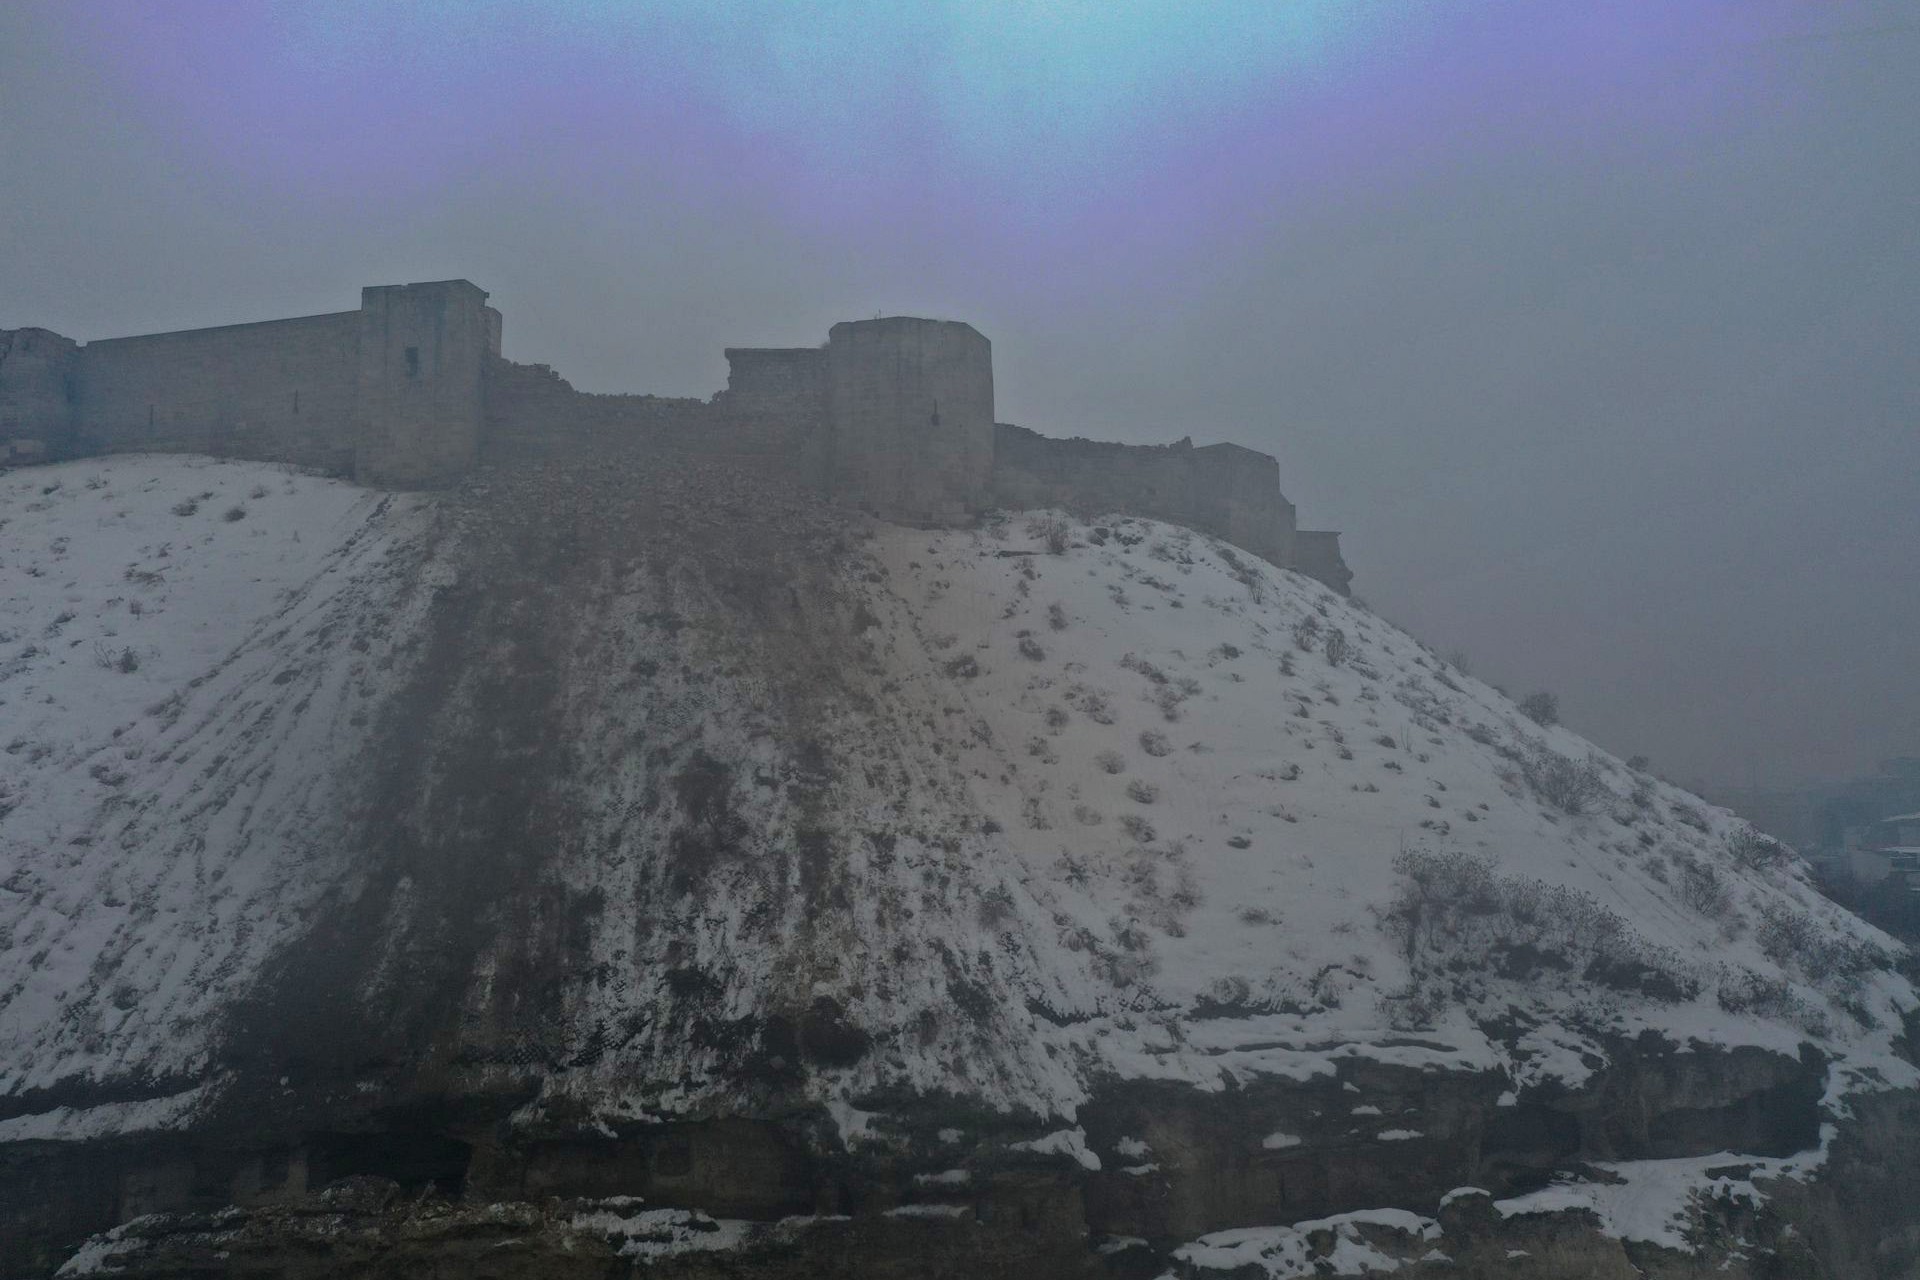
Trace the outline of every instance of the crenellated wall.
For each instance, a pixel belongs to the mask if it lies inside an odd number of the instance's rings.
[[[1272,456],[1231,444],[1143,446],[1049,437],[995,421],[991,344],[965,322],[893,316],[834,325],[820,348],[727,348],[728,386],[709,400],[581,393],[548,366],[517,364],[501,355],[502,316],[468,280],[366,287],[357,311],[76,344],[43,328],[0,331],[0,462],[133,450],[185,451],[289,462],[396,488],[451,484],[477,466],[641,449],[777,458],[789,473],[860,509],[900,523],[946,525],[968,522],[990,507],[1059,507],[1161,518],[1213,534],[1277,564],[1297,568],[1344,592],[1350,577],[1333,532],[1298,532]]]

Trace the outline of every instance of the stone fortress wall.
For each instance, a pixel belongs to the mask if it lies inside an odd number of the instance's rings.
[[[1306,572],[1344,593],[1350,579],[1333,532],[1298,530],[1273,457],[1232,444],[1145,446],[1048,437],[995,420],[990,343],[965,323],[900,316],[835,324],[819,348],[728,348],[728,387],[709,399],[581,393],[548,366],[513,363],[501,355],[502,317],[471,282],[458,280],[365,288],[359,311],[80,343],[43,329],[0,330],[0,463],[134,451],[179,451],[295,463],[391,487],[430,487],[454,482],[479,464],[503,465],[641,446],[705,454],[771,457],[845,504],[900,523],[951,526],[989,509],[1059,506],[1092,514],[1114,512],[1170,520],[1220,537],[1276,564]]]

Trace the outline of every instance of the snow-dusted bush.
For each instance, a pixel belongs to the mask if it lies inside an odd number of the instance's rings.
[[[1243,560],[1235,549],[1229,545],[1212,539],[1209,544],[1215,555],[1227,568],[1232,577],[1245,587],[1253,603],[1258,604],[1264,603],[1264,581],[1262,571]]]
[[[1458,850],[1437,851],[1404,850],[1393,864],[1400,877],[1398,891],[1381,918],[1383,927],[1398,944],[1418,984],[1437,980],[1450,984],[1457,998],[1471,995],[1478,979],[1579,982],[1669,1001],[1684,1001],[1698,994],[1699,984],[1672,951],[1646,941],[1618,914],[1584,891],[1535,879],[1497,874],[1490,859]]]
[[[1066,692],[1063,698],[1095,724],[1110,725],[1115,722],[1108,698],[1104,692],[1081,685],[1075,685]]]
[[[1826,1016],[1808,1002],[1784,979],[1762,975],[1749,969],[1722,969],[1716,992],[1717,1003],[1725,1011],[1738,1014],[1748,1014],[1797,1026],[1811,1034],[1823,1037],[1830,1031]]]
[[[1886,950],[1862,939],[1842,934],[1806,912],[1778,903],[1763,904],[1755,937],[1763,953],[1782,968],[1802,973],[1812,985],[1837,992],[1849,992],[1857,987],[1860,977],[1867,972],[1892,968],[1895,960]]]
[[[1544,727],[1555,725],[1559,720],[1559,709],[1557,695],[1543,690],[1527,694],[1517,703],[1521,712],[1536,723]]]
[[[1330,665],[1339,666],[1349,654],[1349,642],[1343,629],[1335,627],[1330,629],[1325,639],[1323,652]]]
[[[1521,772],[1528,785],[1540,799],[1567,814],[1577,816],[1589,811],[1607,792],[1602,772],[1596,760],[1575,761],[1541,744],[1535,744],[1520,757]]]
[[[1789,851],[1779,842],[1750,826],[1741,826],[1728,839],[1729,853],[1737,864],[1748,870],[1761,870],[1785,861]]]
[[[1731,890],[1724,877],[1712,863],[1676,850],[1671,855],[1678,874],[1675,882],[1682,904],[1699,915],[1718,920],[1727,918],[1732,910]]]
[[[1041,541],[1050,554],[1061,555],[1067,551],[1071,543],[1072,525],[1065,519],[1051,513],[1041,513],[1030,518],[1026,526],[1026,534]]]

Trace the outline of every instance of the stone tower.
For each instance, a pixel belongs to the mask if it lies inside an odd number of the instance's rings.
[[[839,498],[882,517],[904,523],[957,524],[990,505],[994,448],[994,401],[990,342],[966,323],[905,317],[838,323],[830,331],[827,354],[831,430],[830,486]]]
[[[408,487],[446,484],[471,470],[478,458],[484,398],[483,375],[487,357],[499,351],[499,313],[485,305],[487,293],[466,280],[365,287],[360,311],[354,453],[356,477],[370,483]]]
[[[0,462],[16,453],[24,457],[63,456],[73,432],[77,343],[50,330],[29,327],[13,330],[0,330]]]

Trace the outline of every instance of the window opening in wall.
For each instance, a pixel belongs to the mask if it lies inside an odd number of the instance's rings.
[[[405,357],[408,377],[416,377],[419,372],[419,351],[417,347],[408,346],[405,350]]]
[[[933,401],[933,410],[931,416],[931,425],[936,427],[940,425],[940,413],[939,415],[937,400]]]
[[[148,430],[150,435],[154,433],[156,424],[155,411],[154,407],[151,403],[148,407]]]
[[[292,400],[291,411],[293,415],[297,416],[300,410],[299,399],[299,393],[296,391],[292,393]]]

